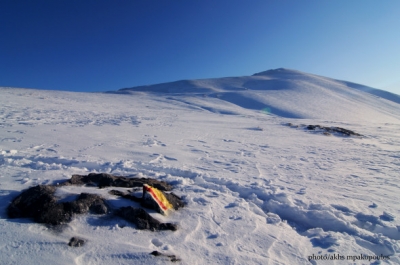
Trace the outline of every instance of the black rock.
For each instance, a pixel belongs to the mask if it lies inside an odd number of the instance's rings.
[[[326,135],[331,135],[325,133],[326,132],[332,133],[333,132],[339,133],[346,136],[360,136],[358,137],[364,136],[351,130],[346,129],[339,127],[327,127],[319,125],[309,125],[305,128],[309,130],[314,130],[318,129],[323,130],[325,134]]]
[[[131,178],[120,176],[114,176],[109,174],[103,173],[91,173],[88,175],[73,175],[70,180],[60,184],[61,186],[76,185],[85,185],[97,186],[101,188],[114,186],[112,187],[127,187],[125,188],[134,187],[142,187],[144,183],[156,188],[163,191],[168,191],[172,190],[172,186],[165,182],[154,179],[148,178]]]
[[[91,213],[96,214],[104,214],[108,213],[108,206],[103,202],[93,202],[89,209]]]
[[[70,202],[64,203],[72,213],[81,214],[89,212],[96,214],[104,214],[108,212],[108,207],[104,199],[99,196],[100,195],[85,193],[81,193],[77,199],[77,200]]]
[[[348,136],[354,135],[355,136],[363,136],[360,134],[356,133],[353,131],[346,129],[338,127],[333,127],[332,130],[336,132],[344,134]]]
[[[150,253],[151,255],[156,256],[166,257],[170,259],[171,262],[176,262],[181,260],[174,255],[170,255],[162,253],[158,251],[154,251]]]
[[[164,194],[168,200],[173,206],[175,210],[179,210],[177,209],[184,207],[184,204],[181,198],[175,194],[171,192],[172,193],[164,193]]]
[[[36,217],[40,215],[43,209],[51,207],[55,205],[57,200],[53,195],[56,189],[57,188],[53,186],[40,185],[32,187],[24,191],[18,196],[14,199],[8,207],[7,211],[10,218],[19,218]]]
[[[169,223],[162,223],[154,218],[143,209],[141,208],[134,208],[129,206],[127,207],[122,207],[115,211],[115,214],[135,224],[138,229],[147,229],[153,231],[166,230],[170,230],[174,231],[177,230],[177,225]]]
[[[72,219],[74,214],[81,214],[89,212],[89,211],[96,214],[104,214],[108,212],[108,207],[103,198],[98,195],[92,194],[82,193],[76,200],[71,202],[57,203],[57,199],[54,194],[56,187],[52,186],[38,185],[23,192],[11,202],[8,208],[8,216],[11,218],[33,218],[35,222],[56,225],[70,222]]]
[[[321,128],[321,126],[319,125],[308,125],[306,128],[309,130],[315,130],[317,128]]]
[[[82,247],[86,242],[87,241],[81,238],[76,237],[72,237],[69,242],[68,245],[72,247]]]
[[[34,217],[35,222],[56,225],[67,223],[71,221],[73,216],[73,213],[64,207],[64,204],[54,204],[48,207],[43,207],[40,213]]]

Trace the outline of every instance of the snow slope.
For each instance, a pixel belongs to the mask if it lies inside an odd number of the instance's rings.
[[[9,88],[0,88],[0,264],[165,264],[166,260],[148,254],[154,250],[179,256],[182,264],[377,264],[376,256],[387,258],[380,264],[400,264],[400,217],[398,171],[400,164],[400,111],[399,104],[350,87],[343,82],[290,70],[274,70],[247,77],[186,81],[118,91],[113,93],[81,93]],[[158,220],[179,224],[178,231],[153,232],[137,230],[123,219],[90,215],[77,216],[69,225],[55,228],[33,223],[26,219],[7,219],[6,209],[10,201],[23,190],[38,184],[51,184],[66,180],[73,174],[87,174],[91,172],[104,172],[128,176],[150,176],[173,184],[175,193],[183,197],[186,207],[165,217],[155,212],[149,212]],[[83,191],[103,194],[114,208],[135,203],[109,195],[106,189],[68,186],[57,189],[59,199],[66,199]],[[335,134],[329,136],[303,128],[309,124],[344,127],[365,136],[361,137],[347,137]],[[81,236],[89,241],[82,248],[71,248],[66,245],[72,236]],[[344,260],[325,261],[309,259],[313,254],[315,258],[343,256]],[[369,260],[358,260],[360,254],[371,256]]]
[[[121,89],[116,93],[128,93],[140,91],[146,92],[167,93],[180,96],[180,100],[185,95],[202,95],[204,99],[196,98],[196,102],[191,101],[188,103],[202,106],[203,104],[207,105],[211,98],[217,98],[240,107],[253,110],[266,111],[275,115],[288,118],[302,118],[323,119],[328,116],[331,121],[351,120],[380,121],[392,115],[394,121],[398,119],[399,104],[394,103],[400,103],[400,96],[384,91],[349,82],[336,80],[288,69],[281,68],[258,73],[252,76],[194,80],[185,80],[169,83]]]

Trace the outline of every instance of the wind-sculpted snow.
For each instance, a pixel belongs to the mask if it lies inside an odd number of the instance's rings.
[[[0,260],[12,264],[163,264],[178,256],[181,264],[311,264],[324,264],[320,261],[309,257],[339,254],[345,256],[345,263],[368,264],[379,261],[361,261],[354,257],[362,255],[387,257],[380,264],[400,264],[400,208],[398,203],[400,155],[400,112],[393,103],[344,86],[336,86],[338,81],[283,70],[230,79],[183,82],[178,91],[169,91],[165,84],[163,93],[124,90],[124,94],[100,93],[75,93],[21,89],[0,89]],[[113,208],[131,209],[139,204],[130,197],[138,197],[140,192],[122,187],[93,187],[62,185],[74,175],[84,176],[101,172],[132,178],[153,178],[170,184],[175,194],[182,198],[186,206],[165,216],[154,211],[149,214],[163,223],[177,224],[179,229],[173,233],[138,230],[126,219],[81,215],[62,226],[48,227],[22,219],[8,219],[6,208],[23,190],[39,185],[56,185],[55,195],[61,203],[74,201],[81,193],[98,194]],[[282,87],[263,91],[263,81],[291,77],[292,81],[268,82]],[[77,248],[67,247],[72,238],[78,235],[85,243]],[[186,86],[195,84],[199,89],[207,85],[208,89],[198,93],[189,93]],[[332,260],[329,264],[343,264],[343,260]],[[332,135],[322,134],[327,127]],[[164,253],[158,257],[149,253]],[[344,134],[349,131],[362,135]],[[338,133],[333,128],[344,129]],[[314,130],[306,129],[311,124]]]

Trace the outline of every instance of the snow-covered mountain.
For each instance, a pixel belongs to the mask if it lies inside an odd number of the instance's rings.
[[[0,88],[0,264],[165,264],[169,258],[149,255],[154,251],[177,256],[184,264],[400,264],[400,207],[398,202],[400,191],[399,179],[400,153],[400,107],[397,96],[352,83],[285,69],[278,69],[259,73],[252,76],[184,81],[126,89],[107,93],[82,93],[10,88]],[[67,181],[74,174],[85,175],[103,171],[117,176],[149,177],[168,182],[174,187],[173,192],[184,199],[186,206],[165,216],[149,209],[151,215],[161,221],[177,224],[179,230],[157,232],[138,230],[134,224],[115,216],[78,215],[69,223],[56,228],[36,223],[29,219],[8,219],[7,208],[10,202],[24,190],[36,185],[54,185]],[[100,194],[112,208],[131,205],[139,208],[138,203],[108,193],[111,188],[102,188],[58,185],[55,195],[63,202],[72,200],[83,192]],[[71,237],[85,238],[86,245],[73,249],[67,245]],[[116,188],[124,192],[128,188]]]
[[[289,118],[314,118],[323,119],[327,117],[331,120],[356,120],[381,121],[384,116],[393,115],[397,119],[396,113],[400,105],[392,103],[400,103],[400,96],[389,92],[353,83],[305,73],[294,70],[280,68],[273,70],[265,71],[249,76],[194,80],[184,80],[175,82],[121,89],[117,93],[145,92],[168,93],[172,95],[189,96],[200,96],[210,98],[217,98],[227,103],[231,103],[246,109],[267,111],[278,116]],[[203,104],[207,105],[210,99],[205,99]],[[384,101],[382,105],[377,99]]]

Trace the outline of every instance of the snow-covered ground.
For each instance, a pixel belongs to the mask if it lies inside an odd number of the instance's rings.
[[[164,264],[167,260],[148,254],[154,250],[178,256],[183,264],[314,264],[400,264],[400,183],[400,104],[396,103],[397,95],[385,94],[383,99],[362,86],[285,69],[280,69],[246,77],[183,81],[124,90],[112,93],[81,93],[9,88],[0,88],[0,264]],[[178,223],[178,231],[153,232],[135,229],[134,225],[116,217],[88,215],[77,216],[71,223],[60,227],[48,227],[28,219],[8,219],[6,210],[11,200],[23,190],[35,185],[59,183],[70,178],[72,174],[87,174],[93,172],[103,172],[126,176],[147,176],[170,182],[174,187],[174,193],[183,197],[186,207],[165,216],[149,211],[159,221]],[[136,204],[107,194],[107,189],[66,186],[58,188],[57,195],[62,199],[83,191],[102,194],[113,207]],[[305,125],[339,126],[360,133],[363,137],[332,134],[327,136],[318,131],[305,130]],[[73,235],[89,240],[82,248],[71,248],[66,244]],[[322,255],[336,260],[325,261],[317,260]],[[361,255],[369,255],[371,259],[357,260]],[[375,256],[385,256],[386,260],[377,261]]]

